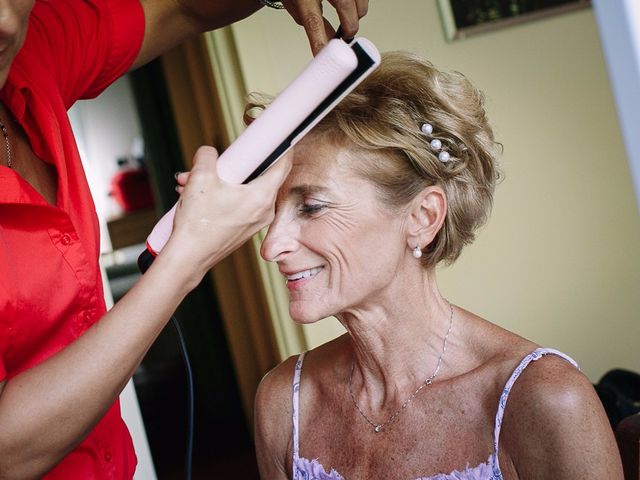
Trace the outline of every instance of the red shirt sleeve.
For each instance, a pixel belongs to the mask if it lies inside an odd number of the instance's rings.
[[[57,83],[65,103],[68,109],[78,99],[95,97],[130,68],[140,49],[144,35],[144,13],[139,0],[37,0],[32,11],[26,41],[36,43],[40,58],[46,68]]]

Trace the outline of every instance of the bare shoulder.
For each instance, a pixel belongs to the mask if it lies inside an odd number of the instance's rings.
[[[293,445],[293,405],[294,373],[299,356],[292,356],[267,373],[260,383],[255,397],[255,446],[261,478],[273,480],[287,479],[292,460],[291,456]],[[301,384],[305,387],[300,389],[301,395],[317,395],[317,389],[320,388],[326,375],[334,375],[333,367],[335,355],[341,351],[345,342],[345,338],[338,338],[306,353],[302,370]]]
[[[256,422],[264,422],[264,427],[269,429],[282,425],[284,419],[291,416],[292,410],[293,376],[297,356],[292,356],[275,367],[263,377],[258,387],[255,400]]]
[[[291,356],[268,372],[261,380],[256,396],[256,403],[260,402],[264,402],[263,406],[267,407],[273,403],[278,404],[292,393],[292,386],[295,364],[297,360],[298,356]]]
[[[592,385],[586,376],[570,362],[554,354],[547,354],[534,360],[524,369],[513,387],[508,401],[514,409],[525,409],[531,413],[548,416],[552,418],[558,416],[574,415],[586,407],[595,407],[600,406],[599,400]]]
[[[264,376],[259,386],[256,398],[256,409],[267,411],[274,408],[278,410],[278,415],[291,415],[294,372],[299,356],[295,355],[289,358],[274,368]],[[306,386],[315,383],[319,378],[331,373],[336,362],[336,358],[342,351],[347,340],[342,336],[305,353],[301,375]]]
[[[460,316],[464,321],[464,326],[462,334],[465,347],[465,352],[471,359],[472,363],[489,366],[496,376],[496,381],[500,381],[505,370],[513,369],[513,364],[521,360],[526,355],[540,346],[533,342],[490,321],[464,309],[457,307]]]
[[[548,354],[530,363],[513,385],[506,405],[500,443],[507,458],[501,459],[501,463],[518,474],[513,478],[526,479],[549,478],[561,479],[622,478],[620,461],[614,437],[602,405],[589,379],[570,363],[556,355]]]
[[[572,414],[587,406],[596,406],[591,404],[595,401],[599,402],[594,389],[588,379],[581,371],[568,361],[554,354],[547,354],[530,362],[528,366],[524,369],[513,386],[509,398],[510,410],[526,410],[530,413],[552,417],[557,416],[564,417],[568,414]]]
[[[287,455],[291,443],[292,421],[292,407],[293,379],[294,369],[297,357],[290,357],[265,375],[259,385],[255,399],[255,431],[256,453],[262,478],[285,478]]]

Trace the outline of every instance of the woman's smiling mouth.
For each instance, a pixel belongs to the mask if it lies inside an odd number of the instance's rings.
[[[319,273],[324,267],[315,267],[310,269],[309,269],[290,274],[284,274],[287,281],[288,286],[293,283],[313,277]]]

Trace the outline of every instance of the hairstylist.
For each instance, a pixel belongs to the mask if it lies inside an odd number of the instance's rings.
[[[262,3],[275,6],[275,2],[245,0],[0,0],[0,479],[130,479],[137,465],[131,439],[119,413],[118,396],[148,349],[182,299],[214,265],[272,219],[275,194],[290,168],[285,160],[248,186],[226,185],[216,177],[217,152],[204,146],[195,154],[194,167],[183,192],[170,241],[143,278],[110,312],[106,313],[98,262],[99,242],[95,211],[66,112],[77,99],[95,96],[126,71],[141,65],[190,36],[237,21],[257,11]],[[283,3],[295,21],[303,25],[315,54],[333,33],[323,20],[319,0],[288,0]],[[356,34],[359,18],[366,13],[367,0],[333,0],[345,35]]]

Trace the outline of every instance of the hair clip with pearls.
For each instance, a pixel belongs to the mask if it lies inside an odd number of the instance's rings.
[[[451,159],[450,155],[447,151],[442,149],[443,146],[441,140],[434,138],[428,143],[433,151],[438,153],[438,158],[442,163],[446,163]],[[421,132],[426,135],[431,135],[433,132],[433,126],[428,123],[423,123],[420,128]]]

